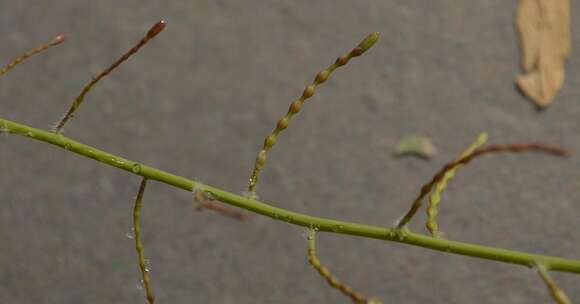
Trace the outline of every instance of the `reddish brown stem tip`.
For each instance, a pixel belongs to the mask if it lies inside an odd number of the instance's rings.
[[[164,20],[160,20],[154,25],[153,25],[147,33],[147,38],[150,39],[154,37],[164,30],[167,24],[168,23]]]
[[[66,40],[66,36],[64,34],[60,34],[56,36],[51,43],[51,45],[56,45],[60,44]]]

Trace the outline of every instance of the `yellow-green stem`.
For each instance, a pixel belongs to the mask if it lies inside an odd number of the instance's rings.
[[[571,304],[570,300],[563,290],[559,288],[554,279],[549,275],[549,270],[546,266],[541,264],[537,264],[537,269],[540,276],[546,285],[550,292],[554,300],[559,304]]]
[[[279,134],[288,127],[289,122],[293,116],[299,112],[307,99],[313,96],[317,87],[325,82],[336,69],[347,64],[353,58],[360,56],[373,46],[378,41],[379,35],[378,31],[368,35],[353,49],[348,53],[338,57],[334,63],[324,70],[319,72],[312,83],[305,88],[300,98],[291,103],[286,115],[278,121],[274,130],[265,139],[262,148],[257,155],[252,173],[249,180],[248,193],[251,198],[256,198],[255,188],[256,188],[261,170],[266,163],[268,151],[274,146],[278,139]]]
[[[362,304],[367,303],[367,298],[360,293],[356,292],[348,285],[339,281],[337,277],[336,277],[330,272],[328,268],[322,265],[316,254],[316,229],[310,227],[308,237],[308,249],[307,253],[309,262],[314,269],[325,279],[330,286],[339,290],[343,294],[351,299],[354,303],[358,303]]]
[[[141,215],[142,202],[147,182],[147,178],[143,176],[135,202],[133,213],[133,225],[135,242],[135,246],[138,257],[138,261],[141,273],[143,286],[146,292],[146,297],[149,304],[154,304],[155,299],[154,298],[153,291],[150,283],[149,270],[145,257],[144,252],[144,247],[141,238],[141,227],[140,223]]]
[[[111,154],[61,135],[0,118],[0,131],[23,136],[52,144],[74,153],[81,155],[146,178],[150,180],[155,180],[191,192],[193,188],[208,192],[219,201],[285,222],[309,228],[316,228],[321,231],[337,233],[398,242],[444,252],[521,265],[528,267],[534,267],[538,262],[552,270],[565,272],[580,273],[580,260],[535,254],[437,238],[411,232],[407,232],[403,229],[394,229],[323,218],[308,215],[279,208],[269,204],[242,196],[186,178],[182,177]]]

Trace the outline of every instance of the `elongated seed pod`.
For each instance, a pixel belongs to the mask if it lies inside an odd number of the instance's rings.
[[[447,171],[459,165],[465,164],[476,158],[484,155],[503,152],[518,153],[531,151],[547,153],[552,155],[564,157],[568,155],[567,151],[561,148],[540,143],[524,143],[522,144],[498,144],[490,145],[486,147],[477,149],[471,154],[465,157],[447,164],[440,169],[430,182],[422,186],[419,194],[412,204],[409,210],[395,226],[396,229],[400,229],[407,225],[422,205],[422,199],[428,194],[429,194],[434,185],[442,179]]]
[[[91,79],[83,88],[79,95],[75,99],[68,110],[60,121],[56,125],[53,131],[56,133],[60,133],[65,124],[72,118],[74,113],[80,106],[84,100],[85,97],[96,83],[109,74],[135,53],[163,30],[166,26],[166,20],[161,20],[152,26],[144,37],[134,46],[125,53],[97,76]]]
[[[308,261],[312,266],[327,282],[330,286],[339,290],[343,294],[351,299],[355,303],[370,303],[369,300],[373,303],[382,303],[376,299],[368,299],[360,293],[356,292],[349,286],[345,284],[340,282],[329,270],[329,269],[322,265],[320,261],[316,255],[316,229],[310,228],[308,234]]]
[[[353,49],[348,53],[337,58],[334,63],[324,70],[319,72],[312,83],[305,88],[300,98],[291,103],[286,115],[278,121],[275,128],[265,139],[263,145],[256,158],[252,174],[249,179],[248,192],[249,196],[256,197],[255,189],[258,182],[260,172],[266,163],[267,153],[275,144],[280,133],[287,128],[292,117],[300,111],[306,100],[313,96],[317,87],[325,82],[336,69],[348,63],[353,58],[362,55],[376,43],[379,37],[379,33],[375,32],[370,34],[365,38]]]
[[[146,292],[146,298],[149,304],[153,304],[155,300],[153,293],[152,287],[150,283],[149,270],[146,261],[144,253],[144,246],[141,239],[141,227],[140,223],[142,202],[146,186],[147,180],[146,178],[143,178],[136,198],[133,213],[133,226],[134,232],[135,246],[138,257],[138,261],[141,273],[142,279],[142,283]]]
[[[441,180],[437,182],[434,188],[429,197],[427,211],[427,217],[426,228],[430,231],[432,235],[436,237],[440,237],[437,220],[438,213],[438,209],[441,199],[441,195],[447,186],[448,183],[454,178],[456,170],[460,168],[460,164],[459,166],[454,167],[446,172]],[[481,133],[478,137],[475,142],[470,145],[466,150],[462,152],[456,160],[467,157],[471,154],[478,148],[484,144],[487,140],[487,133]]]

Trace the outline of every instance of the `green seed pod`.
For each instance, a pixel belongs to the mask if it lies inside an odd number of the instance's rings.
[[[265,165],[266,159],[267,157],[266,152],[265,150],[261,150],[258,155],[256,161],[256,165],[261,168],[262,167]]]
[[[339,57],[338,57],[335,63],[336,65],[341,66],[345,65],[349,60],[349,57],[347,55],[343,55]]]
[[[289,110],[290,113],[295,114],[299,112],[303,104],[303,102],[299,100],[297,100],[293,102],[290,107]]]
[[[310,85],[308,86],[307,86],[305,90],[304,90],[302,95],[302,99],[306,99],[311,97],[314,93],[315,89],[315,85]]]
[[[276,125],[277,130],[282,130],[287,128],[289,123],[289,121],[287,117],[284,117],[278,121],[277,126]]]
[[[324,83],[328,78],[330,74],[330,72],[326,70],[320,72],[316,75],[315,82],[317,85],[320,84]]]
[[[277,139],[275,135],[271,134],[273,135],[268,136],[265,141],[264,143],[264,147],[266,148],[270,148],[271,147],[275,144]]]
[[[378,40],[380,36],[380,33],[378,32],[374,32],[370,34],[362,40],[357,47],[358,49],[359,47],[362,51],[362,53],[361,54],[365,52],[373,46]]]

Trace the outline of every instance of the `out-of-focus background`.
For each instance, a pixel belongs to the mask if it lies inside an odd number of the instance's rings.
[[[243,192],[256,154],[265,137],[317,72],[354,46],[369,32],[380,31],[382,40],[369,52],[335,73],[306,105],[272,150],[258,187],[260,198],[283,208],[319,216],[389,226],[406,211],[419,188],[443,165],[471,143],[481,131],[488,131],[491,143],[541,141],[567,147],[573,154],[566,160],[539,154],[489,156],[461,169],[444,196],[440,215],[441,227],[449,239],[580,259],[580,58],[578,2],[572,2],[573,53],[568,63],[566,84],[552,107],[540,113],[513,88],[520,61],[514,24],[516,1],[420,1],[234,1],[31,1],[0,1],[0,59],[2,64],[62,32],[67,34],[67,42],[31,59],[0,79],[0,117],[47,129],[58,120],[86,82],[133,45],[160,18],[168,21],[166,31],[96,86],[65,130],[65,135],[115,154],[235,192]],[[125,237],[132,222],[132,206],[140,178],[43,143],[4,134],[0,138],[0,303],[144,303],[133,241]],[[210,212],[193,212],[191,194],[159,183],[150,183],[145,196],[143,221],[145,252],[151,262],[152,283],[159,303],[348,303],[346,299],[327,285],[307,263],[304,229],[256,215],[241,223]],[[546,303],[552,300],[538,276],[531,269],[437,252],[383,241],[322,233],[318,237],[318,256],[337,276],[364,294],[380,297],[385,303]],[[432,161],[392,157],[393,148],[404,135],[417,132],[429,134],[440,152]],[[554,273],[555,278],[573,300],[580,300],[580,275]],[[423,232],[423,210],[410,227]]]

